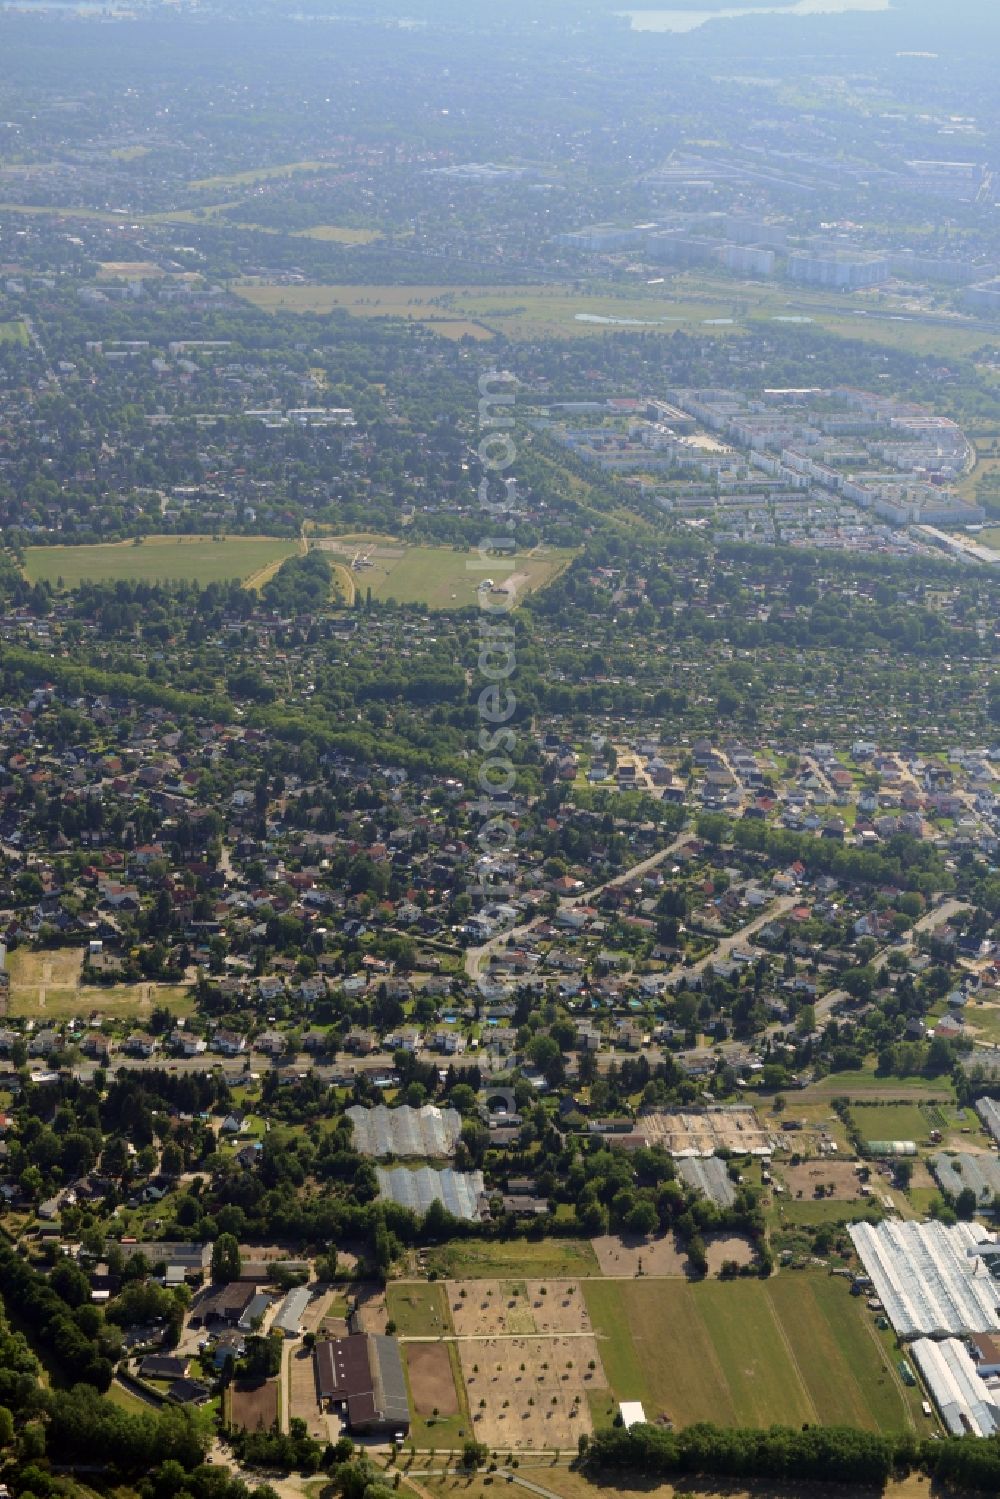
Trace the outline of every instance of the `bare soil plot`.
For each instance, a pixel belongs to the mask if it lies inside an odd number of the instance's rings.
[[[710,1276],[718,1275],[726,1261],[734,1261],[741,1267],[751,1264],[753,1257],[753,1248],[749,1240],[739,1235],[717,1235],[709,1237],[706,1241],[706,1255]]]
[[[252,1381],[235,1381],[230,1390],[230,1425],[237,1429],[252,1431],[259,1429],[269,1430],[276,1421],[278,1412],[278,1385],[276,1379]]]
[[[587,1391],[607,1388],[596,1339],[588,1336],[492,1338],[461,1341],[458,1346],[476,1438],[494,1448],[529,1450],[575,1447],[580,1434],[593,1432]]]
[[[855,1201],[862,1197],[860,1180],[852,1162],[816,1159],[794,1166],[782,1166],[781,1175],[791,1197],[809,1199],[816,1197],[818,1187],[825,1188],[824,1196],[837,1201]]]
[[[385,1292],[373,1286],[360,1286],[353,1292],[357,1300],[360,1330],[366,1333],[383,1334],[389,1317]]]
[[[448,1283],[449,1304],[456,1334],[460,1337],[484,1337],[506,1335],[526,1336],[548,1334],[590,1332],[590,1323],[580,1283],[574,1280],[502,1281],[473,1281]]]
[[[461,1409],[448,1349],[445,1343],[405,1343],[404,1352],[416,1414],[423,1416],[439,1415],[443,1417],[457,1415]]]
[[[325,1442],[328,1438],[329,1430],[327,1422],[319,1407],[312,1353],[304,1347],[298,1347],[291,1354],[288,1367],[289,1393],[289,1414],[291,1419],[297,1418],[306,1422],[310,1435]]]
[[[602,1275],[632,1277],[640,1274],[652,1276],[686,1276],[689,1268],[686,1252],[678,1245],[673,1235],[655,1238],[640,1237],[629,1235],[606,1234],[591,1241],[598,1260]]]

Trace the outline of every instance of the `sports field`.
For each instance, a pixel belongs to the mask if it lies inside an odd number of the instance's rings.
[[[203,585],[213,582],[253,579],[299,550],[294,540],[270,537],[232,537],[217,541],[209,536],[150,536],[139,545],[129,542],[93,545],[28,548],[25,555],[25,574],[30,582],[47,581],[54,584],[60,579],[70,590],[85,581],[100,582],[124,580],[153,582],[187,580]]]
[[[21,321],[0,321],[0,343],[11,342],[27,345],[28,339],[26,325]]]
[[[788,1273],[766,1281],[586,1281],[584,1291],[608,1381],[617,1399],[640,1399],[650,1420],[666,1415],[680,1427],[703,1419],[726,1425],[799,1424],[803,1422],[841,1423],[894,1432],[912,1425],[914,1399],[898,1379],[888,1346],[879,1338],[861,1301],[851,1297],[844,1281],[821,1273]]]
[[[355,535],[322,539],[314,543],[336,567],[338,583],[351,603],[355,592],[363,596],[370,587],[374,599],[394,598],[399,603],[422,603],[435,610],[476,605],[478,588],[491,578],[495,588],[514,589],[520,598],[550,583],[572,561],[573,551],[548,548],[486,560],[486,564],[476,555],[446,547],[412,546],[393,538],[368,535]]]

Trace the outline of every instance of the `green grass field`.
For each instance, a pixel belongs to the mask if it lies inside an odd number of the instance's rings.
[[[356,536],[321,539],[317,544],[335,566],[342,591],[353,590],[363,595],[370,588],[374,599],[394,598],[401,603],[422,603],[435,610],[473,606],[477,601],[477,589],[489,577],[497,587],[515,587],[520,598],[552,582],[573,558],[573,551],[545,548],[533,552],[489,559],[484,567],[479,556],[445,547],[410,546],[390,537]],[[352,567],[361,554],[368,556],[368,565]]]
[[[932,1129],[936,1127],[930,1120],[926,1108],[917,1103],[888,1103],[884,1104],[852,1104],[851,1114],[862,1136],[866,1141],[879,1140],[912,1140],[918,1143],[927,1140]]]
[[[842,1201],[834,1199],[797,1199],[785,1197],[776,1199],[768,1218],[777,1226],[786,1228],[805,1227],[817,1227],[828,1224],[847,1223],[874,1215],[880,1215],[880,1205],[872,1199],[861,1199],[857,1201]]]
[[[396,1325],[398,1335],[416,1337],[448,1334],[454,1332],[444,1286],[439,1282],[389,1283],[386,1293],[388,1316]]]
[[[12,342],[27,346],[28,341],[27,326],[21,321],[15,320],[11,321],[0,321],[0,343]]]
[[[704,1419],[727,1425],[798,1424],[804,1422],[842,1423],[896,1432],[912,1424],[913,1404],[895,1376],[889,1350],[868,1325],[869,1313],[840,1280],[817,1272],[785,1273],[769,1281],[691,1282],[662,1280],[588,1281],[583,1290],[597,1334],[604,1369],[616,1399],[641,1399],[649,1420],[665,1414],[680,1427]]]
[[[532,1279],[599,1275],[599,1265],[589,1241],[568,1239],[516,1240],[493,1243],[461,1242],[431,1250],[427,1254],[428,1267],[450,1279]]]
[[[204,585],[213,582],[250,579],[293,555],[299,549],[293,540],[269,537],[233,537],[218,541],[206,536],[153,536],[136,545],[130,542],[109,544],[28,548],[25,558],[25,574],[30,582],[47,581],[54,584],[60,577],[67,588],[77,587],[82,581],[101,582],[123,580],[150,582],[188,580]]]

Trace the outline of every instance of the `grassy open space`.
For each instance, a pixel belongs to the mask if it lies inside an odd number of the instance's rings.
[[[920,322],[871,296],[831,302],[830,293],[810,293],[807,289],[681,274],[649,284],[620,288],[597,284],[583,290],[571,285],[532,285],[481,287],[436,285],[284,284],[249,282],[234,288],[237,293],[268,312],[327,314],[338,309],[360,317],[395,316],[418,321],[448,336],[449,326],[461,322],[516,339],[543,335],[590,336],[631,329],[668,333],[683,327],[718,334],[737,334],[755,328],[796,324],[840,337],[879,343],[892,348],[955,358],[975,353],[989,336],[956,320],[955,325]]]
[[[441,1282],[397,1282],[387,1285],[386,1296],[388,1316],[396,1325],[399,1336],[431,1336],[451,1333],[453,1329],[445,1288]]]
[[[954,1101],[955,1093],[951,1080],[947,1076],[931,1079],[920,1077],[888,1077],[876,1076],[873,1063],[862,1070],[832,1073],[796,1094],[792,1108],[793,1113],[798,1115],[803,1106],[824,1102],[840,1097],[865,1097],[874,1102],[904,1102],[925,1100],[949,1103]]]
[[[617,1399],[640,1399],[650,1420],[665,1415],[681,1426],[705,1419],[729,1425],[799,1424],[806,1421],[846,1422],[874,1429],[901,1430],[911,1423],[911,1409],[886,1350],[866,1324],[867,1312],[842,1281],[821,1274],[802,1272],[761,1281],[687,1283],[669,1280],[587,1281],[584,1292],[609,1382]]]
[[[290,176],[303,172],[314,172],[334,169],[334,163],[306,160],[296,162],[253,168],[228,174],[221,174],[191,181],[187,186],[197,190],[210,190],[232,186],[239,187]]]
[[[899,1102],[879,1104],[852,1104],[851,1114],[862,1136],[866,1141],[879,1140],[912,1140],[919,1143],[928,1141],[932,1130],[937,1129],[945,1130],[949,1127],[950,1111],[946,1112],[941,1106]]]
[[[550,583],[571,561],[574,553],[568,549],[540,548],[534,551],[489,559],[485,567],[478,555],[447,547],[413,546],[392,538],[366,535],[354,535],[323,539],[315,543],[335,567],[340,588],[350,603],[353,590],[363,595],[370,588],[374,599],[393,598],[402,603],[423,603],[433,610],[475,606],[478,587],[491,577],[497,587],[515,588],[520,598]]]
[[[0,343],[7,342],[18,343],[22,345],[27,345],[28,339],[27,328],[23,321],[13,320],[9,321],[0,321]]]
[[[349,245],[369,244],[380,237],[379,230],[332,225],[316,225],[296,232],[294,237],[306,238]]]
[[[597,1258],[588,1240],[544,1239],[489,1243],[461,1242],[427,1251],[427,1265],[441,1276],[453,1279],[504,1279],[582,1276],[595,1276],[599,1274]]]
[[[100,582],[124,580],[150,582],[188,580],[203,585],[213,582],[250,579],[272,564],[278,564],[298,550],[294,540],[271,537],[228,537],[218,541],[209,536],[150,536],[139,545],[130,542],[90,545],[29,548],[25,555],[25,574],[30,582],[47,581],[54,584],[60,577],[70,590],[85,581]]]
[[[20,947],[8,954],[7,964],[10,980],[10,1016],[31,1018],[43,1025],[79,1016],[86,1017],[96,1012],[106,1016],[140,1019],[149,1015],[156,1006],[165,1005],[177,1016],[190,1014],[195,1006],[190,986],[146,982],[105,986],[81,985],[80,980],[84,954],[82,948],[42,950]]]

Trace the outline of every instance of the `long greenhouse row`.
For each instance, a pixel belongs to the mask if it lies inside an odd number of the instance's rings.
[[[960,1223],[950,1228],[936,1222],[919,1223],[884,1222],[878,1225],[858,1223],[849,1230],[856,1249],[897,1335],[903,1339],[923,1337],[940,1338],[1000,1330],[1000,1286],[975,1255],[976,1246],[991,1237],[980,1224]]]
[[[991,1436],[1000,1431],[1000,1413],[965,1346],[955,1338],[937,1342],[926,1338],[912,1343],[911,1352],[942,1419],[952,1435]]]

